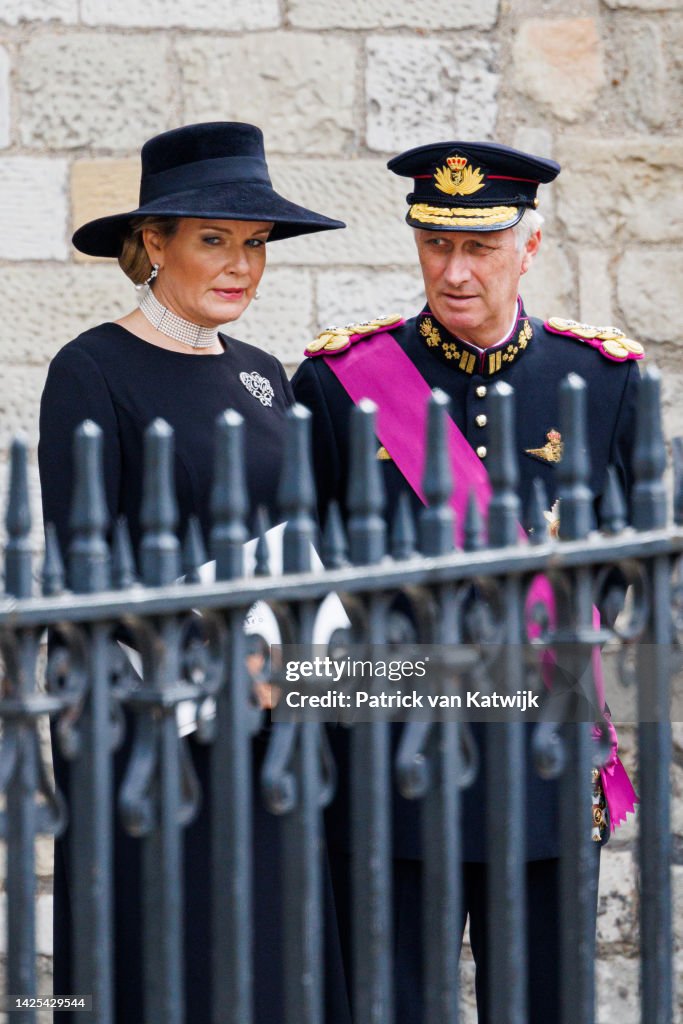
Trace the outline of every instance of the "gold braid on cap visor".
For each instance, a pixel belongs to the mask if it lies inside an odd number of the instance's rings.
[[[482,227],[505,223],[518,216],[519,210],[516,206],[502,206],[487,208],[471,208],[431,206],[426,204],[413,204],[409,210],[409,216],[413,219],[422,223],[440,225]]]

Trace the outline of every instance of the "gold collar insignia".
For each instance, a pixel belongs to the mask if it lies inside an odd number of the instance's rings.
[[[476,359],[473,353],[469,352],[463,344],[453,340],[445,340],[442,336],[440,331],[430,317],[424,317],[419,326],[419,331],[429,348],[437,349],[444,358],[469,374],[473,373],[476,367]]]
[[[534,449],[525,449],[526,453],[544,462],[552,464],[559,463],[562,457],[563,445],[560,432],[555,429],[551,429],[546,435],[547,440],[543,447]]]
[[[526,349],[533,336],[533,330],[530,322],[525,316],[519,320],[516,334],[508,341],[500,344],[493,349],[472,351],[473,347],[450,334],[429,316],[423,316],[418,325],[419,333],[427,346],[448,363],[469,375],[477,372],[486,377],[492,376],[504,369],[516,360]]]

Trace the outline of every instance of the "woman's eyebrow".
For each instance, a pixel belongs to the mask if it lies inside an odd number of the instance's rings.
[[[200,230],[211,230],[220,233],[233,234],[232,229],[222,227],[208,223],[201,226]],[[255,230],[252,234],[254,236],[262,234],[267,234],[272,230],[271,227],[264,227]]]

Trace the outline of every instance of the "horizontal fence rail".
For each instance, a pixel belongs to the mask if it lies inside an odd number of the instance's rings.
[[[63,552],[48,522],[39,593],[35,592],[25,440],[13,441],[6,525],[4,594],[0,595],[2,837],[7,845],[7,993],[36,993],[35,837],[50,834],[70,844],[74,991],[90,995],[96,1024],[114,1021],[114,833],[120,826],[140,844],[143,884],[144,1020],[150,1024],[188,1024],[194,1019],[183,984],[183,837],[204,798],[209,799],[211,943],[206,966],[215,1024],[253,1024],[253,834],[254,796],[282,820],[282,948],[283,1024],[322,1024],[324,1017],[324,810],[334,796],[337,772],[326,727],[318,720],[272,720],[261,770],[254,773],[251,748],[268,717],[253,699],[248,622],[256,601],[268,608],[282,644],[312,653],[322,602],[336,592],[347,616],[346,643],[404,653],[430,644],[449,678],[512,694],[531,686],[544,694],[544,653],[566,649],[568,671],[595,704],[591,651],[599,644],[620,651],[624,676],[636,687],[639,719],[641,1019],[649,1024],[672,1021],[670,766],[672,677],[678,669],[683,539],[683,444],[674,442],[674,496],[665,494],[658,374],[647,371],[640,390],[630,517],[615,472],[611,472],[594,522],[583,381],[572,375],[561,386],[560,539],[547,537],[543,486],[535,485],[529,509],[519,508],[513,430],[514,393],[503,383],[492,388],[490,477],[493,491],[487,523],[470,495],[461,550],[454,545],[451,468],[444,457],[448,400],[438,392],[430,400],[424,489],[430,504],[416,518],[404,497],[388,523],[376,456],[375,408],[363,401],[353,411],[348,516],[332,505],[319,531],[310,456],[310,414],[299,405],[290,409],[279,498],[283,573],[271,573],[265,512],[250,521],[241,416],[230,410],[218,419],[210,536],[191,518],[185,537],[178,538],[171,427],[157,419],[146,431],[141,550],[133,552],[125,520],[110,523],[102,483],[102,432],[90,421],[78,428],[74,445],[75,480],[69,548]],[[523,721],[496,723],[494,737],[480,749],[466,720],[430,715],[405,723],[397,746],[389,719],[358,722],[350,731],[352,1003],[357,1024],[401,1024],[393,992],[392,790],[420,803],[425,885],[421,911],[426,1021],[455,1024],[461,1016],[458,982],[462,795],[485,763],[490,844],[491,1011],[497,1024],[523,1024],[527,1018],[524,847]],[[557,703],[554,718],[533,726],[537,771],[560,784],[562,1023],[591,1024],[595,1021],[592,816],[590,776],[597,759],[606,758],[607,738]],[[69,798],[53,783],[40,746],[39,727],[50,720],[54,746],[71,771]],[[533,651],[528,644],[530,592],[541,573],[555,596],[556,622],[536,606]],[[208,749],[210,786],[203,793],[189,751],[197,743]],[[292,686],[273,658],[272,677],[283,702]],[[257,537],[254,574],[245,574],[245,542]],[[35,1007],[17,1008],[13,1024],[35,1022]],[[124,778],[116,780],[112,759],[126,747]],[[46,671],[40,657],[46,628],[51,632]],[[313,548],[321,552],[325,568],[316,570]],[[177,725],[189,713],[191,737]],[[214,579],[201,567],[215,561]]]

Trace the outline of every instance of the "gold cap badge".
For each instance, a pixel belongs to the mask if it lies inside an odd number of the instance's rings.
[[[436,169],[434,176],[436,187],[447,195],[470,195],[484,187],[484,176],[479,168],[475,169],[467,163],[467,158],[460,156],[451,156],[446,159],[446,165]]]

